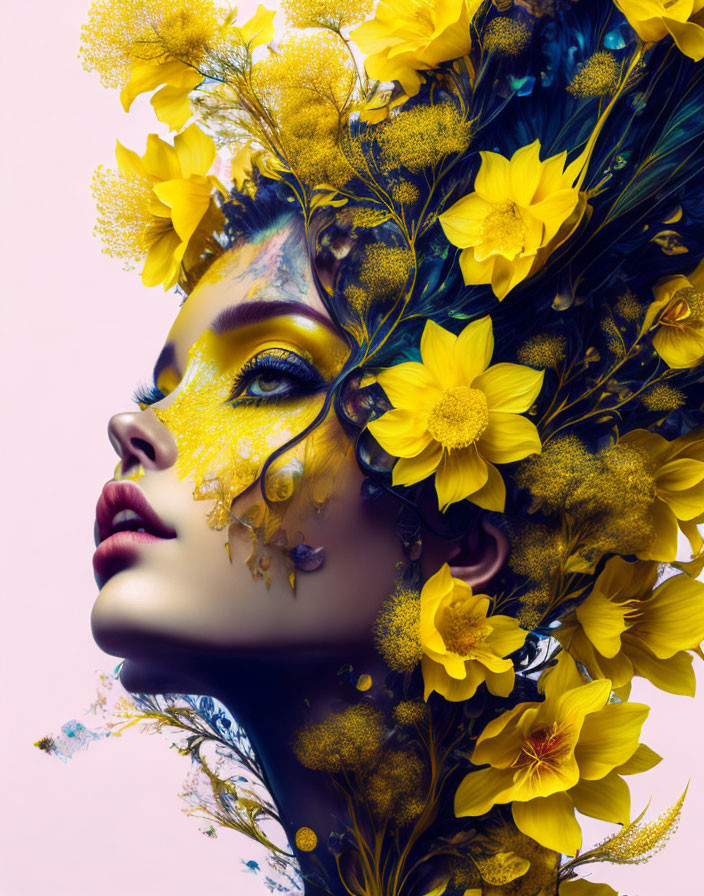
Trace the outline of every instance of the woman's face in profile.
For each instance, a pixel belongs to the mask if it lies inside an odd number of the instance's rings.
[[[136,412],[119,414],[110,420],[109,436],[121,460],[98,503],[95,569],[100,591],[91,617],[95,636],[102,649],[130,659],[169,649],[269,653],[283,648],[334,652],[342,646],[366,643],[380,603],[393,587],[396,563],[402,559],[401,543],[394,532],[394,508],[383,503],[365,504],[359,494],[363,479],[354,455],[353,438],[345,433],[333,411],[303,439],[272,464],[266,476],[267,506],[261,491],[262,466],[275,450],[306,429],[320,414],[329,385],[342,368],[349,350],[318,297],[298,227],[289,221],[260,239],[228,251],[210,270],[184,304],[169,333],[155,369],[156,401]],[[294,553],[303,569],[293,567],[289,551],[301,544],[309,546]]]

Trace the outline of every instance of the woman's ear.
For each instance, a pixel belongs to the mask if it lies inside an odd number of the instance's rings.
[[[509,552],[509,541],[501,531],[483,516],[478,526],[473,528],[460,544],[456,545],[448,560],[452,576],[463,580],[475,590],[485,585],[502,569]]]
[[[509,553],[510,545],[506,536],[483,515],[461,541],[441,544],[435,542],[427,553],[424,546],[423,556],[424,566],[424,576],[434,574],[443,562],[448,562],[452,576],[463,580],[475,591],[483,587],[501,570]],[[435,568],[429,569],[432,564]]]

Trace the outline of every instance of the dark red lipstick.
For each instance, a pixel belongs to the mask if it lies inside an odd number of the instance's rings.
[[[128,481],[110,482],[106,484],[97,503],[96,510],[95,539],[97,548],[93,556],[93,567],[97,583],[100,588],[116,573],[128,567],[138,559],[140,550],[144,545],[177,537],[175,530],[163,522],[151,506],[137,484]]]

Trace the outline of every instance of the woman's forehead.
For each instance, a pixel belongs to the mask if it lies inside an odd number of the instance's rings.
[[[175,362],[183,369],[186,362],[188,350],[202,334],[238,307],[253,303],[284,303],[293,310],[297,304],[315,313],[316,317],[332,322],[314,283],[309,257],[301,228],[295,220],[288,220],[251,241],[244,242],[228,250],[215,262],[195,288],[182,307],[168,334],[167,345],[172,347]]]

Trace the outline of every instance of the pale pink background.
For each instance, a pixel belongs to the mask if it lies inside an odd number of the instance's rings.
[[[0,294],[2,298],[2,500],[0,543],[3,557],[2,673],[3,677],[0,816],[2,827],[0,890],[5,896],[99,893],[103,896],[185,896],[194,892],[265,893],[264,885],[241,872],[241,859],[255,855],[246,840],[224,830],[216,841],[199,834],[196,822],[182,814],[178,793],[189,765],[160,738],[131,733],[96,744],[64,765],[34,748],[31,743],[84,711],[94,697],[97,670],[111,671],[116,662],[93,645],[88,618],[95,592],[90,566],[94,504],[103,481],[109,478],[116,462],[104,432],[109,414],[131,407],[129,397],[137,379],[147,376],[178,303],[173,295],[142,288],[137,277],[104,256],[91,234],[94,214],[89,188],[91,171],[100,163],[113,164],[114,137],[139,150],[154,122],[145,100],[136,115],[124,116],[115,93],[104,91],[96,77],[83,72],[75,55],[88,0],[6,0],[1,5],[3,116],[0,165],[2,222]],[[692,778],[682,828],[667,850],[644,867],[592,869],[593,880],[608,882],[629,896],[660,896],[665,890],[685,896],[701,892],[701,820],[704,816],[703,694],[694,702],[638,686],[635,693],[653,705],[644,740],[666,757],[658,769],[633,781],[634,807],[640,808],[652,794],[654,813],[670,805]]]

